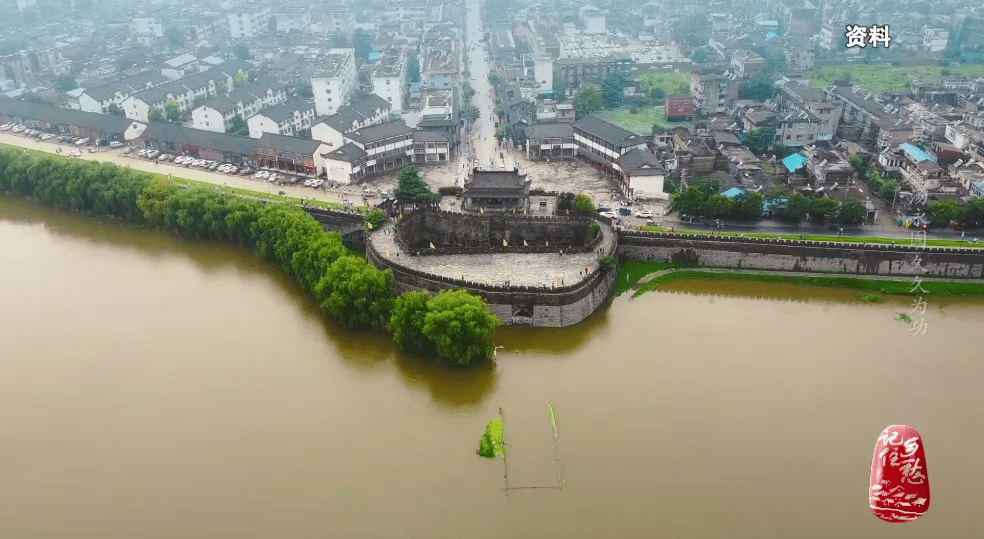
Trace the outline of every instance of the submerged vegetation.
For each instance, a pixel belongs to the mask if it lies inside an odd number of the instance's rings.
[[[867,294],[861,293],[860,297],[864,302],[871,303],[883,303],[884,297],[880,295],[876,294]]]
[[[495,458],[498,456],[505,456],[504,435],[504,426],[501,417],[496,417],[487,424],[485,431],[480,440],[479,447],[476,454],[486,458]]]
[[[162,227],[188,237],[228,241],[254,248],[256,252],[295,278],[298,285],[317,299],[323,310],[345,328],[358,330],[391,329],[396,343],[404,350],[420,353],[432,348],[435,354],[461,366],[492,355],[491,339],[498,321],[489,311],[483,299],[460,291],[442,293],[424,303],[425,312],[419,309],[420,300],[394,296],[391,270],[379,270],[348,250],[337,233],[327,231],[309,214],[295,204],[264,201],[235,195],[217,187],[182,185],[165,177],[111,164],[36,153],[0,146],[0,190],[68,209],[125,220],[136,225]],[[420,315],[423,325],[419,328],[394,314],[394,307]]]

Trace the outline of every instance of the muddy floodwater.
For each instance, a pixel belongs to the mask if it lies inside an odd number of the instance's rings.
[[[384,335],[339,330],[283,273],[238,246],[188,240],[0,197],[0,537],[59,539],[480,538],[979,538],[984,443],[984,363],[980,340],[984,309],[979,301],[929,301],[927,332],[915,337],[892,315],[909,309],[908,302],[860,303],[854,293],[747,283],[679,283],[634,299],[624,295],[577,327],[499,329],[498,363],[459,372],[397,355]],[[891,424],[910,424],[924,436],[932,494],[932,509],[917,522],[887,525],[870,514],[866,495],[873,447],[880,430]],[[502,408],[509,465],[475,455],[481,433]],[[502,490],[508,486],[556,486],[560,489]],[[547,404],[556,410],[556,448]]]

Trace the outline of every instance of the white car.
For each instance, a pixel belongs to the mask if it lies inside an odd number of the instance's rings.
[[[13,126],[10,124],[2,124],[4,125],[0,125],[0,131],[5,131],[10,130]]]
[[[271,173],[267,179],[270,182],[274,182],[279,179],[279,175],[275,173]]]
[[[119,148],[123,146],[123,143],[118,141],[114,141],[110,143],[110,147],[113,148]]]
[[[41,140],[49,140],[55,138],[55,135],[49,133],[41,136]]]
[[[75,143],[76,146],[83,146],[87,144],[88,144],[89,140],[88,138],[82,138],[78,140]]]
[[[25,129],[25,127],[21,125],[16,125],[11,128],[12,132],[17,133],[23,132]]]
[[[646,210],[642,211],[636,212],[635,216],[638,217],[645,218],[649,218],[653,217],[653,212],[649,210]]]
[[[618,216],[614,212],[610,211],[603,211],[605,212],[600,212],[599,215],[606,217],[607,217],[613,220],[617,220]]]
[[[315,182],[313,186],[316,188],[319,188],[324,185],[324,180],[315,180]]]
[[[269,173],[265,171],[260,171],[255,174],[255,178],[260,179],[264,179],[268,177]]]
[[[316,180],[312,179],[309,179],[304,181],[304,185],[310,187],[314,186],[314,184]]]

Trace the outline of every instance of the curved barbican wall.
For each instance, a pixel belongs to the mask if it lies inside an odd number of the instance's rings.
[[[396,223],[397,243],[407,252],[416,252],[420,255],[439,255],[503,253],[555,253],[561,250],[571,253],[595,251],[603,240],[602,235],[589,239],[589,224],[594,221],[604,221],[593,216],[534,216],[503,214],[473,214],[447,211],[428,208],[406,214]],[[434,244],[436,248],[430,249],[429,244]],[[508,246],[502,245],[504,239]]]
[[[617,275],[616,271],[592,273],[585,279],[575,284],[559,287],[497,286],[451,278],[411,269],[399,264],[393,259],[382,256],[375,248],[370,239],[367,243],[366,253],[368,262],[378,269],[391,269],[394,274],[393,285],[397,292],[423,290],[431,292],[461,289],[485,299],[491,312],[505,325],[517,323],[516,314],[528,313],[531,325],[545,327],[563,327],[577,324],[589,316],[610,297]]]
[[[816,241],[729,237],[632,231],[619,231],[618,252],[620,257],[640,260],[686,262],[709,266],[792,271],[849,273],[861,275],[900,275],[911,276],[918,271],[919,275],[946,277],[981,277],[984,272],[984,250],[941,247],[918,247],[907,245],[873,244],[860,244],[856,246]],[[913,265],[917,256],[926,272],[919,272]]]

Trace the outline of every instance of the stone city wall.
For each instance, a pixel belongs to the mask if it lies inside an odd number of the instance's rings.
[[[516,316],[529,317],[531,325],[547,327],[562,327],[574,325],[585,319],[606,301],[611,294],[617,275],[615,271],[593,273],[584,280],[574,284],[556,288],[547,287],[499,286],[451,278],[419,271],[399,265],[393,259],[382,256],[369,242],[366,250],[368,262],[379,269],[391,269],[394,274],[393,286],[397,294],[410,290],[423,290],[434,293],[443,290],[462,289],[485,299],[491,312],[505,325],[516,323]]]
[[[621,258],[692,263],[705,266],[792,271],[913,276],[916,257],[920,257],[920,265],[928,271],[918,273],[926,276],[981,277],[984,270],[984,253],[980,250],[937,247],[916,247],[907,245],[861,244],[855,246],[815,241],[725,237],[629,231],[620,231],[618,253]]]
[[[590,222],[597,220],[590,216],[536,216],[489,214],[479,215],[428,209],[407,213],[396,225],[398,244],[407,252],[418,252],[421,256],[432,255],[501,253],[540,253],[564,251],[569,252],[589,252],[597,249],[603,237],[588,238]],[[430,249],[429,244],[434,244],[436,249]],[[502,245],[503,240],[507,242],[507,246]]]

